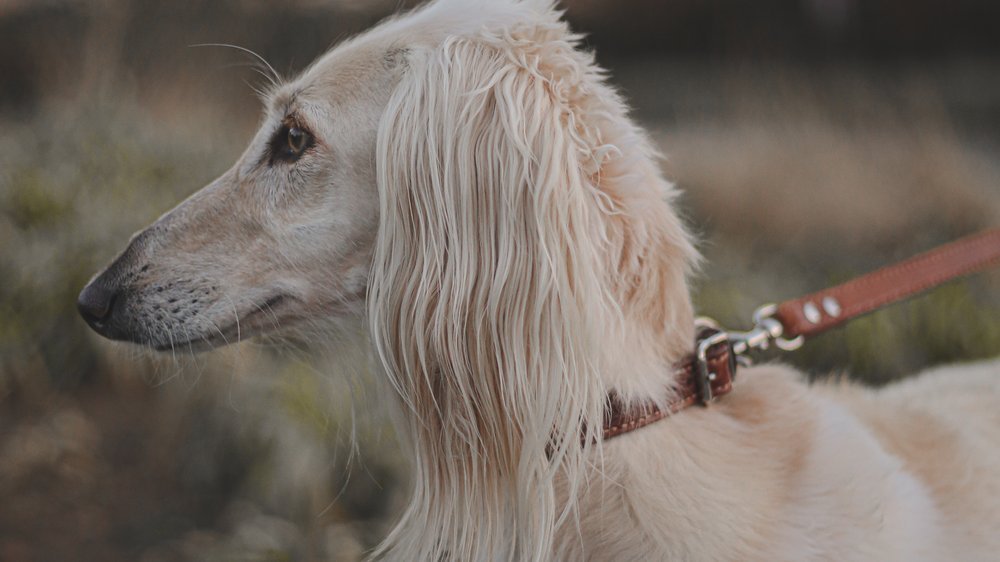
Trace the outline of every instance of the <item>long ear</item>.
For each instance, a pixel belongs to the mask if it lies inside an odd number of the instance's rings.
[[[592,443],[600,426],[605,394],[599,375],[600,330],[620,314],[610,290],[606,226],[607,200],[597,187],[600,151],[564,97],[567,86],[553,77],[584,73],[572,41],[546,41],[534,51],[538,33],[566,33],[561,23],[551,29],[532,27],[535,41],[519,41],[516,31],[497,39],[452,39],[433,51],[413,54],[408,74],[394,96],[380,126],[377,153],[380,223],[368,296],[370,325],[377,354],[405,407],[407,419],[401,428],[412,449],[416,479],[412,503],[387,544],[410,559],[454,560],[546,559],[551,553],[553,526],[566,505],[558,506],[553,483],[557,471],[575,481],[584,466],[581,442]]]

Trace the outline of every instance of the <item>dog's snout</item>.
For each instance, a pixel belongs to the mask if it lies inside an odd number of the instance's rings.
[[[81,315],[90,326],[100,333],[104,331],[118,295],[118,290],[105,284],[99,277],[87,285],[81,292],[77,301],[77,306]]]

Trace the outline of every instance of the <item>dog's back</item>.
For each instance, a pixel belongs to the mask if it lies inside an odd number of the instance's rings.
[[[939,523],[943,529],[957,560],[996,560],[1000,554],[1000,458],[1000,359],[967,365],[938,368],[874,392],[835,390],[831,396],[843,403],[867,425],[885,450],[902,461],[904,470],[916,478],[928,491],[942,519]]]

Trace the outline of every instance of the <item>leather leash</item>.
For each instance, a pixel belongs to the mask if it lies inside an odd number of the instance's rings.
[[[709,319],[700,319],[695,352],[673,366],[672,375],[678,383],[676,396],[663,409],[652,403],[627,405],[614,393],[609,394],[603,429],[603,438],[608,439],[650,424],[697,403],[707,405],[718,397],[731,391],[737,368],[737,359],[750,351],[767,349],[772,343],[782,350],[793,350],[801,346],[804,339],[886,306],[906,299],[952,280],[1000,265],[1000,228],[995,228],[939,247],[894,265],[888,266],[839,285],[776,305],[770,304],[759,307],[753,316],[754,328],[745,332],[723,330]]]

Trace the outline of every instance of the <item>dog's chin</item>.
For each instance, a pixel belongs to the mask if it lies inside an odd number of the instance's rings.
[[[234,343],[220,337],[215,337],[207,335],[202,337],[198,337],[188,340],[176,342],[151,342],[147,344],[139,344],[149,347],[158,352],[163,353],[174,353],[178,351],[182,351],[186,353],[200,353],[208,351]]]
[[[160,352],[172,353],[181,350],[188,353],[198,353],[264,336],[273,335],[297,325],[302,316],[294,314],[293,299],[284,295],[280,295],[270,298],[240,316],[229,324],[200,333],[191,333],[185,326],[172,332],[185,334],[184,338],[178,340],[173,338],[136,342]]]
[[[181,350],[187,353],[199,353],[253,339],[267,342],[270,338],[301,337],[299,330],[304,325],[310,326],[310,332],[323,325],[322,320],[348,319],[361,316],[364,306],[363,294],[358,294],[349,299],[332,301],[318,307],[319,315],[309,314],[314,308],[306,305],[298,299],[285,295],[275,296],[256,306],[224,327],[199,333],[190,333],[189,328],[182,327],[171,332],[186,334],[184,339],[145,341],[132,340],[157,352],[174,353]]]
[[[199,353],[213,350],[218,348],[248,340],[266,334],[269,330],[256,330],[241,326],[239,330],[227,328],[223,330],[202,334],[191,334],[187,338],[179,340],[159,340],[139,343],[161,353],[173,353],[180,351],[187,353]]]

